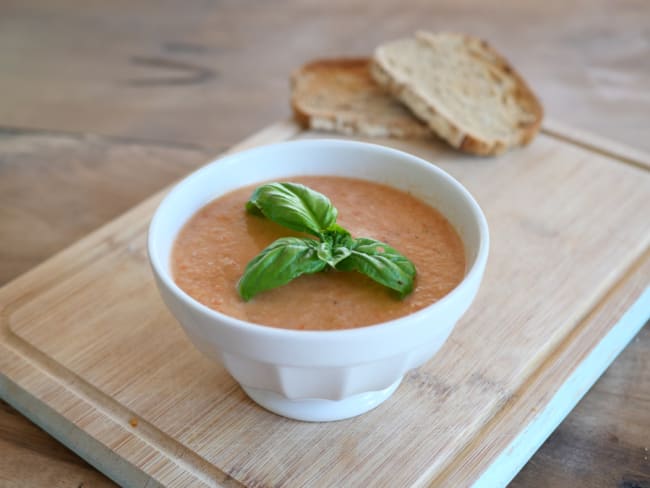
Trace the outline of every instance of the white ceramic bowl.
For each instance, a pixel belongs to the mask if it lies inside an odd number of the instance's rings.
[[[195,346],[209,357],[222,363],[252,399],[265,408],[290,418],[312,421],[338,420],[366,412],[381,403],[394,392],[406,372],[421,365],[436,353],[475,297],[485,268],[489,246],[488,227],[483,213],[468,191],[449,175],[430,163],[408,154],[382,146],[356,142],[320,139],[282,143],[261,147],[227,156],[203,167],[180,182],[159,205],[150,226],[148,240],[149,259],[162,297]],[[183,225],[196,211],[215,198],[236,188],[270,180],[283,180],[296,175],[331,175],[353,177],[384,183],[409,192],[441,211],[460,234],[465,248],[467,267],[464,279],[451,293],[432,305],[399,319],[366,327],[332,331],[301,331],[268,327],[239,320],[210,309],[191,298],[174,283],[170,271],[170,254],[175,238]]]

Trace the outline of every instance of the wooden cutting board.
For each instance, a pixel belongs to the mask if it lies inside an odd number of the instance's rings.
[[[419,370],[409,373],[395,394],[375,410],[356,418],[332,423],[301,423],[271,414],[251,402],[221,366],[208,362],[192,347],[160,300],[147,262],[145,241],[148,222],[163,194],[158,194],[0,290],[0,396],[123,486],[343,486],[502,485],[509,481],[650,316],[650,166],[643,155],[623,153],[594,138],[581,137],[557,124],[549,124],[531,146],[491,159],[472,158],[449,150],[436,141],[375,141],[414,153],[437,164],[461,181],[474,195],[486,213],[491,230],[491,253],[480,295],[438,355]],[[302,131],[291,123],[278,123],[239,145],[235,150],[269,142],[324,135]]]

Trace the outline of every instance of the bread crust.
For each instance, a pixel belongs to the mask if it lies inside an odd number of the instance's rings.
[[[315,60],[306,64],[294,72],[291,77],[291,105],[295,120],[305,128],[337,132],[349,135],[357,135],[373,137],[419,138],[432,137],[428,127],[411,114],[400,102],[396,100],[373,80],[370,74],[370,58],[336,58]]]
[[[417,117],[427,123],[432,130],[454,147],[462,151],[479,155],[494,155],[502,153],[512,146],[528,144],[539,131],[543,117],[543,109],[538,99],[521,76],[515,70],[508,61],[485,41],[468,35],[448,33],[436,34],[419,32],[413,42],[427,42],[434,43],[445,36],[451,36],[461,40],[467,49],[479,47],[482,57],[475,62],[485,63],[489,60],[489,70],[496,70],[497,74],[513,81],[514,90],[511,99],[526,112],[526,118],[519,119],[511,126],[507,137],[485,137],[467,127],[446,110],[444,100],[438,100],[425,92],[426,88],[419,86],[389,63],[386,51],[392,43],[379,46],[375,52],[371,67],[371,73],[374,79],[411,109]],[[394,42],[406,42],[403,40]]]

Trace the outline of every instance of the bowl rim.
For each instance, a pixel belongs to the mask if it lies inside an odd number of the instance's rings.
[[[457,180],[432,162],[406,152],[379,144],[330,138],[285,141],[263,145],[218,157],[179,180],[159,203],[149,224],[147,239],[147,251],[150,265],[160,281],[181,301],[187,306],[216,321],[231,328],[241,329],[243,332],[254,333],[270,339],[332,340],[353,339],[361,335],[402,327],[404,321],[430,313],[432,308],[443,308],[471,287],[476,280],[480,281],[486,265],[490,243],[489,230],[486,217],[471,193]],[[412,313],[391,320],[353,328],[326,330],[305,330],[282,328],[251,322],[233,317],[208,307],[190,296],[175,283],[168,268],[161,263],[161,257],[154,251],[156,231],[163,216],[164,207],[191,182],[208,172],[216,165],[223,167],[236,164],[238,160],[281,147],[302,146],[325,146],[360,149],[386,153],[398,158],[408,160],[409,164],[419,165],[435,173],[461,195],[469,206],[479,232],[479,243],[477,253],[473,263],[461,281],[452,290],[439,300]],[[215,195],[213,200],[222,195]]]

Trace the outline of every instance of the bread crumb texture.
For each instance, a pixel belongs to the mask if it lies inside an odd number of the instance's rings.
[[[293,73],[291,81],[292,91],[291,103],[295,118],[304,127],[317,130],[332,131],[350,135],[359,135],[373,137],[419,138],[431,137],[431,133],[426,124],[418,120],[403,104],[375,82],[370,74],[370,58],[341,58],[316,60],[305,65]]]
[[[527,144],[539,130],[543,116],[542,105],[523,79],[502,56],[483,40],[463,34],[418,32],[415,37],[393,41],[379,46],[374,55],[371,71],[373,78],[406,105],[438,135],[454,147],[463,151],[481,155],[491,155],[500,153],[513,146]]]

